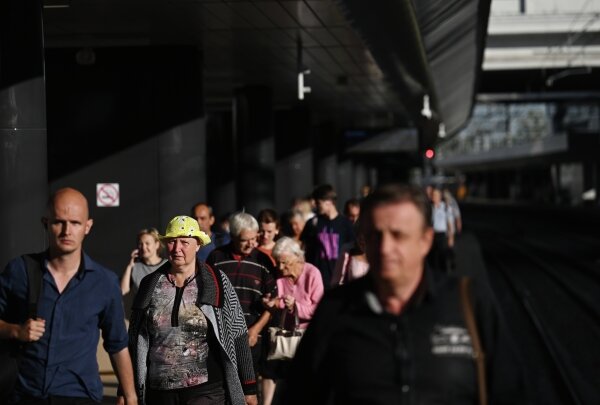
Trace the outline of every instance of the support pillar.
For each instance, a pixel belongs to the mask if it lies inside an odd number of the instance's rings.
[[[595,206],[600,206],[600,162],[594,162],[594,174],[595,174],[594,178],[595,188],[594,186],[595,192]]]
[[[338,172],[338,165],[337,156],[334,154],[328,156],[320,158],[317,163],[317,180],[316,185],[325,184],[330,184],[337,192],[338,186],[337,182]]]
[[[595,197],[593,200],[589,200],[585,205],[594,206],[600,206],[600,163],[593,161],[588,161],[583,163],[583,179],[584,185],[582,193],[591,190],[595,190]]]
[[[362,197],[362,191],[364,186],[371,186],[372,184],[369,178],[369,171],[364,163],[357,163],[354,167],[353,186],[352,190],[353,192],[353,196],[358,198]]]
[[[191,208],[195,203],[207,200],[206,183],[207,174],[206,157],[207,141],[203,94],[202,54],[196,50],[185,47],[174,47],[163,52],[170,57],[165,58],[154,67],[159,81],[154,89],[155,105],[155,113],[157,117],[155,124],[158,128],[168,128],[160,132],[158,143],[159,180],[158,184],[159,206],[161,227],[165,226],[175,215],[189,215]]]
[[[338,163],[337,168],[337,176],[336,180],[337,188],[336,187],[337,195],[337,200],[340,211],[342,210],[345,203],[348,199],[356,197],[353,185],[354,185],[354,174],[352,162],[349,160],[345,160]]]
[[[595,170],[597,165],[593,162],[587,161],[582,162],[583,171],[583,186],[582,193],[586,192],[592,189],[596,186],[597,181],[596,180],[596,174]],[[584,201],[584,205],[592,206],[595,205],[595,201]],[[596,194],[598,191],[596,188]]]
[[[283,213],[290,208],[293,199],[307,196],[313,188],[313,172],[314,168],[313,159],[313,151],[311,147],[311,111],[304,103],[299,103],[288,110],[280,110],[275,113],[275,154],[276,158],[275,177],[276,190],[275,199],[275,208],[279,213]]]
[[[41,1],[3,0],[0,4],[0,204],[0,228],[5,236],[0,244],[0,266],[4,266],[10,258],[23,253],[42,250],[45,246],[45,236],[40,221],[48,195],[46,115],[44,74],[44,53],[42,11]]]
[[[191,206],[200,201],[206,201],[206,192],[205,188],[206,168],[205,162],[206,150],[206,137],[205,118],[199,118],[170,129],[160,134],[159,139],[159,181],[160,221],[163,227],[176,215],[190,215]]]
[[[236,195],[237,209],[242,209],[256,216],[261,209],[274,207],[275,203],[275,158],[272,103],[272,96],[269,88],[262,86],[251,86],[238,89],[235,95],[233,117],[234,155],[231,163],[235,165],[236,181]]]

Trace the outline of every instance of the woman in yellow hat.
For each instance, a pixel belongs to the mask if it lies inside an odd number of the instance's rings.
[[[168,254],[168,263],[143,279],[132,307],[130,322],[130,350],[134,366],[135,383],[140,403],[150,405],[156,404],[195,403],[206,405],[228,404],[237,405],[256,404],[256,384],[248,340],[246,324],[237,296],[226,276],[203,263],[196,261],[196,252],[204,245],[210,242],[208,235],[201,231],[196,220],[186,216],[177,216],[171,220],[162,239],[166,246]]]

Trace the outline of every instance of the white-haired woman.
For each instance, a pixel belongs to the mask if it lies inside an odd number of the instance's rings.
[[[298,315],[300,328],[306,328],[313,315],[318,303],[323,296],[324,288],[320,271],[312,264],[305,262],[304,253],[297,242],[288,237],[281,237],[274,246],[272,254],[277,263],[281,277],[277,280],[278,296],[267,301],[267,306],[272,308],[276,307],[287,310],[289,314]],[[287,316],[291,323],[294,317]]]
[[[315,266],[305,261],[304,252],[296,241],[289,237],[282,237],[276,243],[271,254],[276,261],[280,272],[280,277],[277,281],[278,297],[264,298],[264,303],[273,312],[279,310],[286,313],[286,328],[293,328],[295,321],[295,317],[298,316],[298,328],[303,329],[307,327],[324,292],[324,288],[321,273]],[[267,368],[270,372],[270,377],[276,380],[285,378],[287,371],[287,361],[267,362]],[[263,404],[267,405],[271,403],[266,392],[263,399]]]

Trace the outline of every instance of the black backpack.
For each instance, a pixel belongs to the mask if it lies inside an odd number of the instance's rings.
[[[18,364],[23,345],[18,342],[0,339],[0,364],[3,364],[0,368],[0,398],[10,398],[16,382],[18,373]],[[42,270],[43,253],[22,255],[26,265],[28,280],[28,318],[37,318],[37,305],[41,292],[43,271]]]

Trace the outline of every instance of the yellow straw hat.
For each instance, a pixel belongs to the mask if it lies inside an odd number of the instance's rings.
[[[171,220],[167,226],[165,234],[160,236],[161,239],[167,239],[181,237],[193,237],[197,239],[201,246],[208,245],[211,241],[210,237],[204,232],[199,229],[198,222],[193,218],[186,216],[176,216]]]

